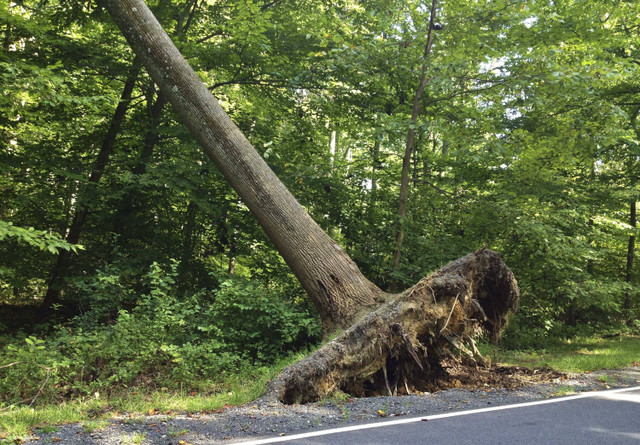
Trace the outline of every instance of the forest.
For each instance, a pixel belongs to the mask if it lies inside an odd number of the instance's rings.
[[[603,0],[330,0],[152,0],[148,6],[199,79],[306,212],[355,264],[375,289],[392,295],[412,286],[428,274],[473,252],[496,251],[516,278],[520,303],[498,339],[501,349],[542,349],[553,339],[569,339],[582,335],[640,335],[640,293],[635,259],[640,167],[640,8],[635,1]],[[0,22],[0,410],[123,393],[132,389],[215,392],[216,385],[248,370],[267,369],[307,353],[348,326],[330,323],[298,275],[295,256],[283,258],[282,245],[262,223],[256,210],[203,151],[178,106],[150,73],[144,55],[134,51],[112,18],[116,0],[3,0]],[[291,248],[305,253],[304,241]]]

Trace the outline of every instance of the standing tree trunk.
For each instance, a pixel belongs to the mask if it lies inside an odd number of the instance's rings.
[[[633,270],[635,255],[635,233],[632,233],[629,237],[627,249],[627,257],[625,275],[625,281],[630,284],[633,282]],[[629,189],[635,191],[638,180],[637,157],[631,154],[627,161],[627,173],[630,179]],[[629,222],[634,232],[637,226],[637,205],[638,195],[634,193],[629,202],[630,215]],[[636,121],[640,112],[640,107],[637,107],[630,120],[630,127],[635,131],[636,136],[640,136],[640,130],[637,126]],[[625,297],[624,308],[628,310],[633,308],[633,299],[631,291],[627,291]]]
[[[629,235],[627,254],[626,271],[625,278],[627,283],[631,284],[633,280],[633,271],[635,247],[635,235]],[[630,203],[630,225],[635,231],[637,224],[637,207],[636,200],[634,197]],[[628,291],[625,299],[625,309],[631,309],[633,305],[632,300],[631,292]]]
[[[136,164],[132,170],[133,175],[138,177],[146,173],[148,164],[151,160],[155,149],[160,139],[160,125],[163,112],[168,102],[166,97],[161,91],[157,91],[155,83],[151,81],[146,91],[147,112],[148,120],[142,150]],[[128,238],[130,224],[136,219],[135,214],[139,211],[141,206],[137,202],[135,189],[130,189],[125,192],[115,213],[113,231],[120,236],[119,241],[124,244]],[[183,12],[176,11],[176,17],[177,25],[174,31],[174,37],[183,42],[199,6],[198,1],[193,1]],[[165,11],[170,4],[170,0],[162,0],[158,5],[157,10],[159,14]]]
[[[147,166],[153,155],[154,150],[160,139],[160,124],[163,111],[167,103],[166,97],[160,92],[156,93],[153,82],[147,90],[147,103],[148,117],[147,126],[142,149],[137,162],[131,171],[135,177],[139,177],[145,174],[147,170]],[[129,189],[123,194],[114,216],[113,233],[120,235],[120,243],[125,243],[129,237],[128,233],[132,223],[135,219],[136,210],[141,208],[141,206],[136,198],[137,189]],[[155,95],[155,101],[152,99]]]
[[[237,128],[180,54],[142,0],[104,0],[104,4],[137,54],[141,57],[149,73],[165,93],[179,115],[209,156],[242,199],[280,252],[315,304],[327,332],[341,326],[349,329],[304,360],[288,368],[274,380],[268,395],[280,401],[293,402],[314,400],[340,388],[352,388],[354,393],[368,384],[383,386],[391,393],[401,380],[405,388],[423,386],[438,367],[450,344],[465,350],[464,342],[473,345],[472,336],[482,328],[497,338],[509,312],[516,308],[518,300],[517,284],[510,271],[495,252],[483,249],[454,262],[392,299],[365,278],[351,259],[309,216]]]
[[[189,286],[191,267],[191,260],[193,256],[194,246],[195,243],[196,219],[199,208],[197,203],[193,200],[188,203],[185,215],[185,221],[182,226],[183,236],[184,236],[183,240],[182,251],[180,259],[180,263],[178,269],[178,287],[184,290]]]
[[[100,180],[113,150],[117,136],[129,106],[132,94],[141,66],[137,58],[133,63],[125,83],[120,99],[113,116],[107,133],[101,147],[93,169],[90,174],[88,181],[90,186],[95,186]],[[46,310],[59,301],[64,278],[68,270],[71,251],[61,250],[58,255],[57,260],[50,274],[47,291],[41,307]],[[75,211],[69,231],[65,239],[69,244],[77,244],[79,240],[85,221],[90,211],[90,205],[86,200],[81,202],[79,208]]]
[[[371,182],[369,198],[367,204],[367,219],[370,226],[375,225],[377,214],[378,185],[378,171],[380,167],[380,154],[381,144],[377,137],[371,150],[372,163],[371,168],[371,176],[370,180]]]
[[[410,127],[408,131],[402,167],[398,209],[398,229],[396,234],[395,243],[396,247],[393,256],[393,266],[394,270],[398,269],[400,264],[402,247],[404,239],[404,225],[407,215],[407,204],[409,180],[409,170],[411,162],[412,153],[414,149],[416,132],[415,127],[419,115],[422,96],[427,83],[427,70],[428,66],[427,62],[433,43],[433,32],[435,17],[437,6],[437,0],[432,0],[431,12],[427,42],[425,48],[421,70],[421,75],[418,87],[415,93],[411,117]],[[392,279],[391,291],[397,291],[397,278]]]

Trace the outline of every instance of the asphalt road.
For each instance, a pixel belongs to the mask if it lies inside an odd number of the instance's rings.
[[[567,397],[507,406],[434,415],[421,418],[402,419],[365,425],[361,425],[277,438],[240,442],[245,445],[276,444],[298,444],[313,445],[322,444],[341,445],[364,444],[372,445],[429,444],[474,444],[505,444],[514,445],[521,444],[586,445],[590,444],[605,445],[640,445],[640,387],[583,394]]]

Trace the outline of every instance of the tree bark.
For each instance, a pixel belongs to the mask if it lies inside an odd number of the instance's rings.
[[[146,91],[146,95],[148,119],[148,124],[145,134],[142,151],[136,164],[131,171],[135,176],[140,176],[146,173],[148,163],[152,158],[156,146],[160,140],[160,133],[159,129],[163,112],[168,102],[166,97],[161,91],[157,91],[155,83],[151,81]],[[118,234],[121,243],[126,243],[130,229],[130,224],[136,220],[135,215],[140,208],[137,202],[135,189],[129,189],[124,194],[117,209],[114,219],[114,233]],[[175,18],[178,23],[173,35],[179,40],[183,40],[198,9],[198,1],[193,1],[184,12],[176,11]],[[170,0],[161,0],[156,10],[158,15],[164,12],[170,4]],[[186,14],[189,18],[183,23]]]
[[[373,307],[384,299],[383,292],[363,276],[355,264],[335,241],[331,240],[311,218],[276,176],[224,111],[185,60],[142,0],[104,0],[103,3],[154,80],[167,97],[185,124],[226,179],[236,191],[265,231],[314,302],[327,331],[350,325],[363,309]]]
[[[626,282],[630,284],[633,282],[633,270],[635,255],[635,232],[629,236],[627,252],[625,275]],[[638,171],[637,156],[630,154],[627,163],[627,173],[629,177],[629,189],[635,191],[638,181]],[[629,221],[634,232],[637,226],[637,205],[638,195],[634,193],[629,202]],[[636,136],[640,136],[640,130],[637,126],[637,119],[640,112],[640,107],[637,107],[630,120],[630,126],[634,131]],[[631,291],[627,291],[625,297],[624,308],[628,310],[632,309],[633,305],[633,297]]]
[[[193,200],[188,203],[185,215],[185,221],[182,227],[184,235],[180,263],[178,269],[178,287],[182,290],[186,289],[190,281],[191,263],[193,256],[195,240],[194,232],[196,231],[196,219],[199,208],[197,203]]]
[[[376,139],[372,148],[371,155],[372,153],[371,179],[371,183],[369,203],[367,211],[369,222],[373,224],[375,220],[377,212],[376,213],[378,186],[378,171],[380,167],[380,149],[381,145],[380,141]]]
[[[428,66],[427,62],[433,43],[433,30],[438,0],[432,0],[431,12],[427,42],[425,48],[421,70],[421,75],[418,87],[415,93],[413,102],[410,127],[408,131],[401,174],[401,180],[398,207],[398,229],[396,234],[395,243],[396,247],[393,256],[393,267],[395,271],[399,268],[404,237],[404,225],[407,215],[407,204],[409,180],[409,171],[412,153],[415,145],[415,127],[419,115],[422,96],[427,83],[427,70]],[[397,278],[392,279],[391,292],[397,291]]]
[[[9,52],[10,47],[11,43],[11,34],[12,28],[11,26],[8,22],[5,26],[5,32],[3,42],[3,47],[5,54]]]

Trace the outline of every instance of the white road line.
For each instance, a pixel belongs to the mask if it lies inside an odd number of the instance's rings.
[[[609,395],[606,395],[602,397],[609,400],[623,401],[635,403],[640,403],[640,395],[628,394],[613,394]]]
[[[625,392],[640,390],[640,386],[624,388],[611,390],[587,392],[565,397],[493,407],[484,408],[425,416],[393,420],[338,428],[278,437],[257,440],[234,442],[243,445],[258,445],[283,442],[340,433],[412,423],[433,420],[490,412],[527,407],[557,403],[586,398],[595,397],[607,397],[614,394]]]

